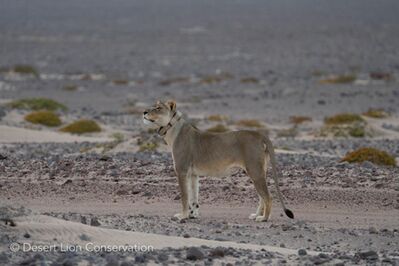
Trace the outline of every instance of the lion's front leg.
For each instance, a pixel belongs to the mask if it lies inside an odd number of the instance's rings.
[[[182,212],[175,215],[174,217],[176,217],[180,220],[189,218],[189,207],[190,203],[189,200],[191,196],[190,193],[191,188],[189,182],[189,177],[187,173],[177,173],[178,180],[181,196],[182,208]]]
[[[191,183],[191,193],[190,212],[189,217],[192,218],[198,218],[199,216],[199,205],[198,201],[199,187],[199,177],[196,175],[191,175],[190,181]]]

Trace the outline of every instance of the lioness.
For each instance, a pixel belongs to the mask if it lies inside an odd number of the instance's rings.
[[[249,218],[259,222],[268,220],[273,202],[267,188],[266,179],[267,162],[270,158],[272,169],[272,174],[276,187],[279,199],[286,215],[290,218],[294,218],[293,212],[285,207],[278,184],[277,173],[274,151],[272,144],[268,137],[256,131],[242,130],[223,133],[216,133],[202,132],[184,120],[180,112],[176,111],[176,104],[173,100],[165,103],[158,101],[154,106],[144,111],[143,118],[144,123],[158,127],[158,134],[162,136],[172,151],[175,171],[177,175],[181,194],[182,206],[182,212],[175,215],[178,219],[195,218],[199,217],[198,191],[199,193],[198,175],[221,176],[230,168],[238,167],[243,169],[253,181],[260,200],[256,213],[250,215]]]

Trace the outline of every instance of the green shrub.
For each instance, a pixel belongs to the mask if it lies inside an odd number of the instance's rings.
[[[100,126],[95,122],[96,121],[83,119],[74,122],[60,129],[60,131],[75,134],[92,133],[96,132],[100,132],[101,130]]]
[[[34,124],[39,124],[51,127],[56,127],[61,125],[61,121],[58,115],[51,111],[37,111],[29,114],[25,116],[25,120]]]
[[[339,114],[325,118],[325,124],[330,125],[344,124],[348,124],[356,122],[362,122],[364,121],[362,117],[361,116],[357,114],[346,113],[343,113]]]
[[[32,66],[28,65],[24,65],[20,64],[22,65],[15,65],[12,70],[17,73],[24,75],[32,75],[38,78],[39,76],[39,72]]]
[[[15,100],[9,103],[8,106],[15,109],[25,109],[38,111],[39,110],[46,110],[50,111],[63,110],[67,110],[66,106],[54,100],[46,98],[27,98],[25,99]]]
[[[382,165],[395,166],[396,164],[395,158],[391,155],[384,151],[379,150],[374,148],[364,147],[348,153],[346,155],[341,161],[345,161],[351,163],[358,163],[366,161],[369,161],[375,164]]]
[[[157,149],[158,145],[157,143],[153,142],[146,142],[142,143],[139,147],[139,151],[153,151]]]

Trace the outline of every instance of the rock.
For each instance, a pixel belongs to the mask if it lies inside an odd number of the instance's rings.
[[[370,227],[369,229],[369,233],[372,234],[378,234],[378,232],[376,228],[374,227]]]
[[[117,256],[112,254],[107,254],[105,258],[107,262],[106,266],[119,266],[119,260]]]
[[[0,154],[0,160],[6,160],[7,158],[7,156]]]
[[[298,251],[298,255],[303,256],[307,255],[307,251],[304,249],[299,249]]]
[[[223,257],[225,256],[225,252],[224,248],[220,247],[216,247],[215,249],[211,250],[209,255],[214,258]]]
[[[136,265],[132,262],[129,262],[125,261],[121,263],[120,266],[133,266]]]
[[[92,217],[90,223],[91,226],[100,226],[101,224],[96,217]]]
[[[87,224],[87,220],[85,216],[81,216],[81,223],[83,224]]]
[[[284,243],[282,243],[281,242],[280,247],[285,248],[286,247]]]
[[[142,255],[139,255],[135,256],[135,262],[138,263],[144,263],[145,261],[145,257]]]
[[[159,256],[158,254],[158,259],[160,262],[164,262],[168,260],[169,256],[166,254],[160,254]]]
[[[90,237],[85,234],[82,234],[78,237],[83,241],[90,241]]]
[[[23,238],[30,238],[31,237],[29,233],[25,233],[23,236],[25,237]]]
[[[368,251],[364,252],[359,252],[355,254],[355,257],[357,257],[364,260],[378,260],[379,256],[378,255],[375,251]]]
[[[204,257],[205,256],[203,250],[197,247],[190,247],[187,251],[186,259],[194,261],[197,260],[202,260]]]
[[[190,238],[190,235],[187,233],[186,233],[182,236],[185,238]]]

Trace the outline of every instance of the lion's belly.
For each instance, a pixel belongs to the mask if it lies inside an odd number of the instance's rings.
[[[203,166],[199,165],[193,166],[193,174],[203,176],[209,176],[220,177],[229,175],[233,173],[237,168],[241,168],[243,167],[239,164],[235,163],[231,164],[225,164],[213,165]]]

